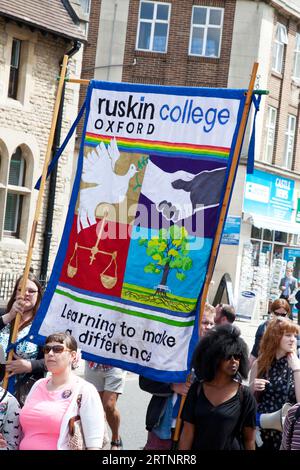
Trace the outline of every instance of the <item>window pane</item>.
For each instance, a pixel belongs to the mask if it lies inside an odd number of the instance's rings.
[[[17,229],[17,228],[19,201],[20,196],[16,194],[10,193],[8,193],[7,196],[6,209],[5,213],[4,230],[16,233]]]
[[[202,28],[194,28],[193,31],[192,41],[191,48],[191,53],[197,55],[202,55],[203,51],[203,43],[204,29]]]
[[[260,239],[261,239],[262,235],[262,229],[254,226],[253,224],[251,231],[251,238]]]
[[[269,107],[269,114],[270,112],[269,117],[270,125],[273,127],[275,127],[276,121],[276,114],[277,112],[275,108]]]
[[[296,118],[294,116],[290,116],[290,131],[294,132],[295,130]]]
[[[279,41],[284,44],[286,44],[288,43],[288,39],[286,27],[285,26],[280,24],[279,26],[278,24],[279,36]]]
[[[20,44],[21,44],[19,40],[14,39],[13,42],[12,47],[11,66],[18,68],[19,67],[20,49]]]
[[[18,89],[19,69],[20,57],[21,45],[21,41],[16,39],[14,39],[12,45],[11,57],[10,72],[9,78],[8,97],[12,98],[13,99],[17,99]]]
[[[90,9],[90,0],[80,0],[81,6],[82,9],[84,13],[89,13]]]
[[[274,240],[277,242],[283,243],[287,243],[287,233],[279,231],[275,231]]]
[[[146,3],[142,2],[141,5],[140,18],[145,19],[153,19],[154,5],[153,3]]]
[[[164,23],[156,23],[154,32],[153,49],[155,51],[165,52],[166,48],[166,44],[167,32],[168,25]]]
[[[251,240],[252,247],[253,251],[252,257],[253,261],[253,266],[258,266],[259,264],[259,260],[260,246],[260,242]]]
[[[193,24],[206,24],[206,22],[207,8],[194,8],[193,13]]]
[[[8,184],[19,186],[23,186],[24,184],[25,169],[24,167],[25,163],[23,158],[22,157],[22,152],[19,146],[14,153],[11,158],[9,174]]]
[[[138,48],[143,49],[149,49],[150,47],[151,24],[152,23],[142,23],[140,24],[139,39],[138,44]]]
[[[281,245],[274,245],[273,252],[273,259],[281,259],[283,258],[282,254],[283,256],[283,246]]]
[[[272,241],[272,231],[268,230],[269,229],[264,229],[263,232],[263,239],[268,241]]]
[[[207,33],[207,41],[206,45],[205,56],[212,56],[217,57],[219,54],[220,33],[220,29],[216,28],[208,28]]]
[[[293,75],[294,77],[299,79],[300,77],[300,53],[298,52],[299,53],[295,53],[295,62]]]
[[[169,6],[167,5],[158,5],[157,8],[157,13],[156,18],[160,20],[168,20],[168,16]]]
[[[222,13],[222,11],[220,10],[210,10],[209,23],[211,25],[221,25]]]

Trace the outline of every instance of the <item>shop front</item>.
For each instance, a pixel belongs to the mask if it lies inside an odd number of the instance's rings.
[[[243,220],[246,224],[250,224],[250,234],[249,241],[244,241],[241,266],[242,270],[240,278],[239,292],[250,291],[254,293],[256,298],[255,312],[250,312],[252,317],[254,313],[256,318],[264,316],[268,311],[269,304],[280,295],[279,285],[281,279],[284,275],[287,264],[293,267],[294,276],[300,279],[300,223],[296,221],[296,202],[295,198],[296,192],[295,183],[292,179],[255,169],[253,175],[247,175],[246,180],[244,197]]]

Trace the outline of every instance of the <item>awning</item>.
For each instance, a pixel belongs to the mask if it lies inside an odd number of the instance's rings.
[[[263,228],[287,233],[300,234],[300,224],[284,221],[282,221],[265,216],[252,213],[243,213],[243,221],[250,223],[258,228]]]

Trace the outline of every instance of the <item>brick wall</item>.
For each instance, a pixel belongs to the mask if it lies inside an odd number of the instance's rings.
[[[124,62],[129,64],[136,60],[136,66],[124,68],[122,80],[127,82],[140,83],[148,83],[166,85],[223,87],[227,86],[234,16],[236,1],[232,0],[221,1],[213,0],[201,1],[193,0],[169,1],[161,0],[166,3],[171,3],[171,15],[167,53],[163,54],[150,52],[136,51],[135,47],[138,23],[139,0],[130,0],[127,33]],[[193,5],[199,5],[225,8],[224,15],[223,32],[220,59],[188,56],[192,9]]]

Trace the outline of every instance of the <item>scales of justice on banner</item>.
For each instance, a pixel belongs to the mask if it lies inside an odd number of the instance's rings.
[[[97,237],[95,245],[91,247],[80,245],[76,242],[72,255],[68,261],[67,270],[67,276],[71,278],[75,277],[80,267],[78,260],[78,250],[84,250],[90,252],[90,260],[89,265],[92,265],[96,259],[97,255],[102,255],[110,257],[110,260],[102,272],[99,273],[99,277],[100,281],[104,288],[108,289],[112,289],[116,284],[118,279],[117,274],[117,251],[110,252],[99,250],[99,244],[103,233],[107,218],[109,209],[105,208],[104,215],[103,219],[97,225],[96,229]],[[114,275],[108,274],[110,271],[114,271]]]

